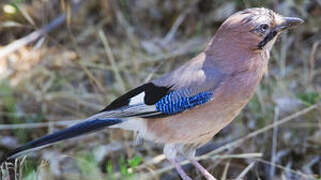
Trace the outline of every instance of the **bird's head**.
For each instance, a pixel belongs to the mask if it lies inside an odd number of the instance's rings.
[[[288,29],[294,27],[299,24],[304,23],[302,19],[294,17],[285,17],[276,13],[271,10],[264,8],[250,8],[236,13],[230,16],[221,26],[217,32],[215,38],[212,40],[218,41],[214,44],[221,43],[227,46],[233,46],[240,47],[254,51],[259,52],[263,50],[270,50],[279,34]]]

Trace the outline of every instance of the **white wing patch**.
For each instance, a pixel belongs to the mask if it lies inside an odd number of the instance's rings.
[[[129,105],[144,104],[144,102],[145,92],[141,92],[141,93],[135,96],[130,99]]]

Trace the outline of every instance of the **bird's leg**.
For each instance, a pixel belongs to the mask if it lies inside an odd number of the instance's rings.
[[[199,162],[195,160],[195,155],[196,149],[198,145],[197,143],[195,147],[195,144],[189,144],[191,145],[186,145],[182,146],[181,151],[180,151],[184,157],[192,163],[201,173],[207,180],[215,180],[217,179],[212,176]]]
[[[174,159],[168,159],[170,163],[174,166],[179,174],[183,180],[192,180],[185,172],[182,167],[179,163],[180,162],[178,162]]]
[[[189,159],[191,162],[201,173],[207,180],[216,180],[216,178],[212,177],[214,176],[210,174],[198,161],[193,158],[189,158]]]
[[[183,180],[192,180],[185,172],[180,164],[177,159],[177,145],[173,144],[165,144],[164,149],[164,153],[166,157],[169,161],[176,169],[179,174]]]

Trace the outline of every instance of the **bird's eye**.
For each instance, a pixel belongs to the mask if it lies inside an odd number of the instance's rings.
[[[263,33],[264,33],[269,29],[269,25],[265,24],[261,24],[259,27],[259,31]]]

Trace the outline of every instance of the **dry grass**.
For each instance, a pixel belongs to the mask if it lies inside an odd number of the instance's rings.
[[[262,6],[273,9],[282,14],[302,17],[306,22],[295,31],[285,34],[280,38],[272,52],[269,71],[249,104],[236,120],[214,137],[212,141],[199,151],[199,159],[218,179],[321,179],[321,109],[319,104],[321,96],[321,26],[321,2],[316,0],[252,1],[215,1],[210,0],[178,1],[141,0],[135,1],[98,0],[85,2],[57,0],[48,1],[38,0],[7,0],[0,3],[0,154],[30,140],[70,125],[92,114],[100,110],[107,104],[126,91],[142,83],[159,76],[173,69],[195,55],[205,47],[209,39],[224,19],[233,12],[247,7]],[[24,179],[117,179],[121,178],[144,179],[178,179],[177,174],[164,159],[161,146],[147,142],[142,145],[134,146],[132,133],[119,130],[109,130],[97,134],[65,142],[29,155],[27,159],[2,166],[0,177],[7,178],[11,172]],[[185,162],[181,162],[194,179],[201,179],[201,175]],[[60,26],[47,26],[61,17]],[[11,7],[12,13],[6,9]]]

